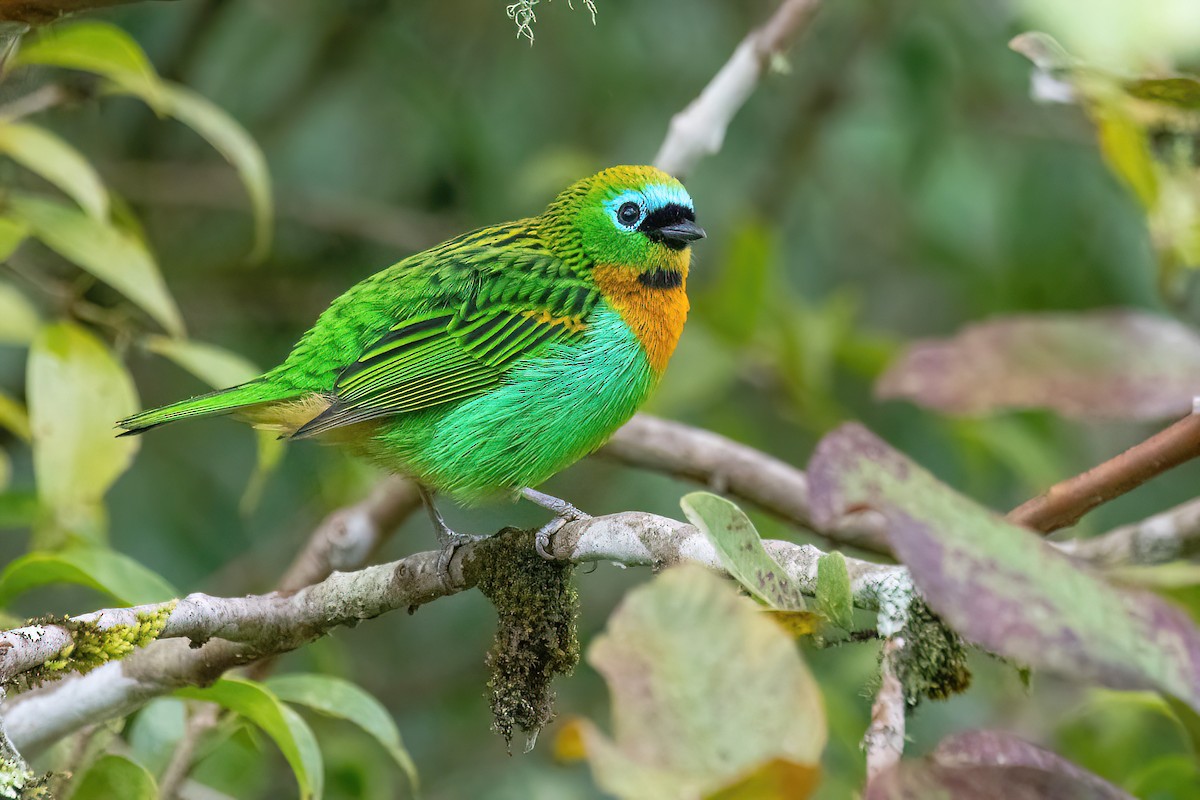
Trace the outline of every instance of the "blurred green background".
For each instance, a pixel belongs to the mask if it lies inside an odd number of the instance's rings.
[[[1029,64],[1005,44],[1029,23],[993,2],[827,2],[788,57],[788,70],[770,75],[733,122],[720,155],[704,160],[686,181],[709,237],[698,249],[690,287],[694,312],[652,412],[718,431],[802,466],[819,436],[844,419],[859,419],[954,486],[1002,510],[1145,436],[1145,426],[1068,424],[1036,413],[954,421],[904,403],[873,400],[871,382],[909,339],[948,335],[969,321],[1015,311],[1126,306],[1157,308],[1156,269],[1140,209],[1101,161],[1090,124],[1074,106],[1041,106],[1029,99]],[[208,96],[244,124],[267,154],[279,208],[276,242],[264,264],[245,263],[253,227],[237,177],[196,134],[126,98],[95,99],[37,117],[82,150],[140,216],[192,335],[271,366],[335,296],[361,278],[457,231],[537,212],[565,184],[604,165],[651,161],[674,113],[690,101],[774,3],[599,0],[595,27],[580,3],[539,4],[534,46],[516,39],[502,2],[259,0],[186,0],[128,6],[100,14],[132,33],[163,75]],[[361,496],[376,476],[333,451],[306,442],[290,446],[253,514],[241,515],[238,505],[255,460],[254,438],[243,426],[220,420],[169,428],[146,437],[136,461],[109,495],[112,542],[186,591],[233,594],[267,590],[324,514]],[[283,666],[344,674],[377,695],[394,715],[421,772],[426,798],[581,798],[598,796],[584,766],[554,762],[551,725],[531,755],[511,754],[489,728],[483,659],[495,618],[484,597],[472,592],[338,633],[286,659]],[[1140,696],[1100,694],[1039,677],[1027,692],[1011,667],[979,658],[974,689],[945,703],[924,705],[912,721],[910,753],[924,752],[946,732],[984,725],[1014,728],[1146,796],[1196,785],[1192,762],[1162,764],[1187,751],[1182,737]],[[876,646],[849,645],[808,654],[825,693],[832,728],[822,798],[847,797],[864,779],[859,739],[868,722]],[[594,514],[635,509],[677,516],[682,484],[591,459],[555,478],[547,489]],[[373,741],[348,724],[315,718],[328,766],[327,798],[390,797],[404,793],[403,778]],[[269,743],[241,733],[207,756],[195,775],[238,798],[275,798],[291,791],[287,767]],[[1096,533],[1192,497],[1200,469],[1187,467],[1095,512],[1084,527]],[[605,566],[579,576],[585,648],[625,590],[649,575]],[[133,350],[128,357],[144,406],[157,405],[206,388],[168,361]],[[607,697],[597,674],[585,665],[559,685],[559,714],[607,719]],[[445,508],[455,528],[481,532],[543,520],[535,508],[497,506],[472,513]],[[96,596],[58,589],[30,593],[21,603],[28,613],[89,610]],[[433,547],[427,521],[419,516],[390,542],[382,559]],[[14,262],[17,272],[69,270],[45,249],[25,247]],[[0,379],[18,389],[24,381],[23,353],[11,353]],[[802,539],[801,534],[755,513],[763,536]],[[8,98],[25,93],[36,76],[15,75],[2,85]],[[25,545],[16,536],[1,543],[10,558]]]

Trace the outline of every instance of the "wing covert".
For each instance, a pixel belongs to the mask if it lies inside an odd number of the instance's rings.
[[[293,438],[313,436],[338,427],[419,410],[464,399],[482,393],[498,384],[514,362],[552,343],[572,340],[585,330],[585,318],[599,298],[595,287],[574,274],[567,274],[559,260],[544,252],[493,250],[489,253],[472,252],[455,254],[473,263],[461,284],[470,288],[421,312],[403,315],[391,328],[365,348],[358,358],[341,372],[334,387],[335,399],[329,407],[294,433]]]

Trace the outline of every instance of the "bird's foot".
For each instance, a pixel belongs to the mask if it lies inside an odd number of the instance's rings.
[[[443,525],[437,532],[437,538],[440,546],[437,567],[437,574],[444,588],[449,590],[453,584],[450,573],[450,566],[453,558],[458,549],[465,545],[474,543],[483,540],[486,536],[464,534],[458,533]]]
[[[536,532],[534,543],[535,549],[545,560],[556,560],[555,556],[551,551],[551,538],[567,523],[591,518],[589,515],[563,500],[537,491],[530,488],[521,489],[522,496],[534,503],[553,512],[556,516]]]
[[[442,585],[448,592],[453,586],[450,571],[451,562],[457,550],[464,545],[479,541],[487,537],[458,533],[450,528],[434,504],[432,494],[425,486],[417,485],[435,531],[440,547],[437,568],[437,574]]]

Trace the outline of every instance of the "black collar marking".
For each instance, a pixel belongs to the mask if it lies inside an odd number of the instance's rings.
[[[679,288],[683,283],[683,275],[680,271],[656,269],[652,271],[639,273],[638,280],[644,286],[654,289],[670,289]]]

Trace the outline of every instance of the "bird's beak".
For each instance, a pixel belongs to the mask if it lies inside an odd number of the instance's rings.
[[[654,237],[662,241],[680,246],[706,237],[706,232],[700,227],[690,220],[681,220],[653,230]]]

